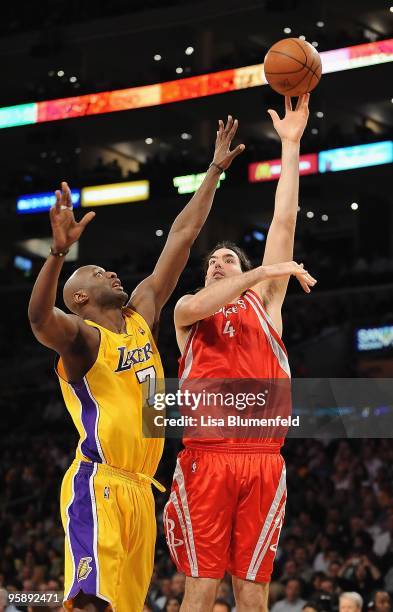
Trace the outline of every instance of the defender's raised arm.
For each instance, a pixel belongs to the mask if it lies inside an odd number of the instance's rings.
[[[151,327],[157,322],[162,308],[172,293],[187,262],[191,248],[206,220],[211,208],[219,177],[222,171],[227,170],[233,161],[244,149],[244,145],[238,145],[234,150],[230,150],[231,144],[238,127],[238,121],[229,116],[226,125],[220,120],[216,139],[214,157],[203,182],[188,204],[176,218],[171,228],[165,245],[152,274],[138,285],[131,297],[130,303],[145,319]]]

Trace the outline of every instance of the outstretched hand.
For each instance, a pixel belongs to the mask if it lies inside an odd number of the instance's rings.
[[[55,251],[60,252],[67,250],[73,244],[78,241],[80,237],[87,225],[95,216],[95,212],[87,212],[79,223],[75,219],[73,211],[73,207],[70,188],[66,182],[61,182],[61,190],[55,191],[56,201],[50,210],[50,217],[53,239],[53,247]]]
[[[289,96],[285,96],[285,115],[283,119],[281,119],[275,110],[270,109],[267,111],[271,118],[275,129],[282,141],[299,142],[306,127],[309,115],[309,106],[310,93],[299,96],[295,109],[293,111],[291,97]]]
[[[312,287],[314,287],[317,281],[304,268],[303,264],[299,264],[293,261],[287,262],[269,265],[263,267],[268,278],[282,278],[291,275],[295,276],[303,289],[306,293],[310,293]]]
[[[225,128],[223,120],[219,120],[219,128],[217,132],[213,162],[218,165],[224,170],[228,169],[234,158],[243,152],[245,148],[245,144],[241,144],[231,151],[230,149],[233,138],[234,138],[238,128],[238,119],[233,120],[232,116],[229,114]]]

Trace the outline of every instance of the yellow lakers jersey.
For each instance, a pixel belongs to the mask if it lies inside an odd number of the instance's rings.
[[[153,478],[162,454],[164,442],[163,438],[145,438],[142,429],[142,414],[149,399],[153,397],[158,388],[162,393],[164,376],[160,357],[149,327],[143,318],[133,310],[125,308],[123,313],[126,324],[127,333],[123,334],[110,331],[94,322],[86,320],[87,324],[97,328],[100,333],[100,342],[97,360],[81,381],[68,383],[61,357],[57,365],[57,371],[64,400],[68,410],[79,433],[80,439],[76,453],[76,459],[106,464],[130,472],[143,474]]]

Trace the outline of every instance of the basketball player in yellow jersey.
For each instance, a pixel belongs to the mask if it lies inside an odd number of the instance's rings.
[[[229,151],[238,123],[229,116],[226,127],[220,120],[213,161],[200,188],[173,223],[163,250],[151,275],[138,285],[129,298],[115,272],[105,270],[96,264],[77,269],[64,286],[64,302],[73,314],[68,314],[55,307],[58,280],[66,254],[95,215],[89,211],[78,224],[73,215],[70,191],[66,182],[56,194],[56,203],[50,212],[53,240],[51,252],[36,280],[29,305],[29,317],[33,332],[40,342],[58,353],[57,372],[65,402],[80,436],[75,459],[64,477],[61,493],[61,514],[66,536],[65,547],[65,609],[72,610],[138,612],[142,610],[152,573],[156,530],[152,483],[160,487],[153,478],[162,453],[163,439],[145,439],[142,434],[142,387],[148,385],[152,394],[155,381],[163,380],[163,372],[154,337],[161,310],[171,294],[187,261],[190,249],[209,213],[220,174],[245,147],[241,145]]]

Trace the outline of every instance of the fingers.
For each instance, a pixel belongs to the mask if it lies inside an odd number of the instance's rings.
[[[231,115],[228,115],[228,117],[224,132],[226,136],[227,135],[228,135],[233,125],[233,119]]]
[[[271,118],[273,122],[274,123],[280,120],[279,116],[276,111],[272,109],[268,109],[268,111],[267,111]]]
[[[307,283],[305,281],[303,277],[299,277],[298,280],[303,290],[307,293],[311,293],[311,290]]]
[[[305,278],[310,285],[314,286],[317,282],[317,280],[308,273],[307,274]]]
[[[306,109],[308,108],[309,98],[310,100],[310,94],[308,93],[304,94],[302,94],[298,99],[295,110]]]
[[[79,223],[77,224],[80,226],[84,229],[94,218],[96,214],[95,212],[91,211],[87,213],[86,213]]]
[[[245,145],[243,144],[239,144],[234,150],[230,152],[228,159],[229,162],[233,162],[231,161],[245,150]]]
[[[62,180],[61,187],[61,203],[64,207],[72,209],[73,205],[72,202],[71,191],[69,187],[67,182],[63,181]]]
[[[296,274],[297,279],[300,284],[305,292],[309,293],[311,292],[311,288],[314,287],[317,282],[317,280],[311,276],[308,272],[303,270],[303,273],[300,273]]]
[[[304,98],[304,94],[303,94],[299,96],[297,102],[295,109],[296,111],[299,110],[299,109],[303,103]]]
[[[218,128],[217,135],[217,141],[221,138],[224,131],[224,124],[222,120],[220,119],[218,122],[219,130]]]
[[[286,112],[291,111],[292,111],[292,101],[290,96],[285,96],[285,108]]]
[[[230,130],[228,134],[228,138],[230,142],[232,141],[235,135],[238,128],[238,121],[236,118],[233,122],[232,128]]]
[[[61,208],[61,194],[60,190],[56,190],[55,193],[56,200],[53,208],[56,212],[60,212]]]

